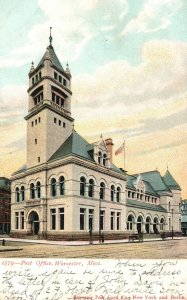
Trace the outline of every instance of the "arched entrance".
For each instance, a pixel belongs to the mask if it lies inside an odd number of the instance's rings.
[[[147,217],[146,220],[146,226],[145,224],[146,233],[148,233],[149,235],[150,231],[150,227],[151,221],[150,217]]]
[[[33,235],[38,235],[39,231],[39,217],[37,212],[33,211],[31,212],[30,213],[28,219],[28,220],[31,225],[31,231]]]
[[[137,229],[138,233],[141,233],[142,232],[142,228],[143,220],[142,216],[138,216],[137,223]]]
[[[154,218],[153,229],[154,233],[157,234],[159,233],[158,228],[158,218],[156,217]]]

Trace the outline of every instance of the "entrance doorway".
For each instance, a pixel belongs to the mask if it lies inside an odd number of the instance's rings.
[[[158,219],[156,216],[154,219],[153,229],[155,234],[158,234],[159,233],[158,228]]]
[[[146,233],[149,234],[150,232],[150,227],[151,221],[150,217],[147,217],[146,220],[146,226],[145,224]]]
[[[39,224],[39,217],[37,212],[34,211],[29,214],[29,219],[28,217],[29,222],[31,225],[31,231],[33,235],[38,235],[40,227]]]
[[[142,216],[138,216],[137,223],[137,229],[139,235],[142,231],[142,228],[143,220]]]

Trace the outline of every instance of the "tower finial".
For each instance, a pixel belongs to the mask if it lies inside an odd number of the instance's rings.
[[[49,38],[50,46],[52,46],[52,37],[51,33],[52,27],[50,27],[50,34]]]

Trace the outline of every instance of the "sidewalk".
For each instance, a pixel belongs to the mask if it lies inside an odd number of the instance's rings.
[[[2,240],[5,240],[5,245],[6,245],[6,241],[9,242],[15,242],[39,244],[43,244],[65,246],[81,246],[90,245],[90,242],[88,241],[61,241],[41,240],[23,239],[4,237],[0,236],[0,248],[4,247],[8,247],[10,246],[1,246],[2,244]],[[118,240],[105,240],[104,243],[100,243],[103,245],[108,244],[126,243],[132,243],[130,244],[137,243],[142,243],[137,240],[135,241],[130,241],[127,239],[126,239]],[[163,241],[164,242],[168,240],[172,240],[172,239],[173,238],[169,237],[164,240],[164,241],[160,238],[158,238],[144,239],[143,242]],[[187,237],[174,237],[173,240],[175,240],[187,239]],[[98,245],[100,244],[99,241],[93,241],[92,245]]]

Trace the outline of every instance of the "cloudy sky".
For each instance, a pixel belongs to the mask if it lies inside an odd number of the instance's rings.
[[[187,199],[187,57],[187,0],[31,0],[0,0],[0,38],[1,42],[0,53],[0,121],[1,135],[0,158],[0,174],[8,176],[26,162],[26,123],[23,118],[27,113],[27,103],[28,74],[32,61],[37,64],[48,46],[49,29],[52,25],[53,45],[63,66],[69,61],[72,77],[72,115],[75,119],[75,129],[90,142],[97,141],[102,132],[104,138],[113,137],[114,151],[126,140],[126,154],[125,167],[129,174],[158,169],[163,175],[168,167],[170,171],[183,189],[182,197]],[[119,155],[113,159],[117,165],[123,167],[123,156]]]

